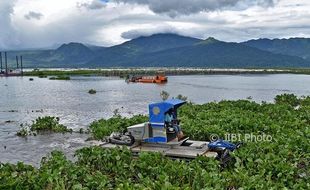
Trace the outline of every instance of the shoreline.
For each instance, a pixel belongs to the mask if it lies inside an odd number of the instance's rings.
[[[310,75],[310,69],[231,69],[211,68],[213,69],[207,68],[108,68],[96,69],[80,68],[76,69],[62,68],[43,68],[41,69],[35,69],[31,70],[29,69],[25,69],[24,76],[39,76],[62,75],[82,75],[89,76],[93,75],[102,76],[117,76],[124,77],[128,75],[154,75],[160,73],[167,75],[204,75],[227,74],[286,74],[305,74]]]

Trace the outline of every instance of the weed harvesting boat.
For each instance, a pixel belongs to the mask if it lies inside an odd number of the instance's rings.
[[[177,117],[177,109],[186,103],[185,101],[177,99],[171,99],[162,102],[149,104],[149,121],[147,122],[127,127],[127,130],[123,132],[113,132],[110,136],[106,137],[105,142],[100,145],[104,148],[115,148],[121,146],[125,146],[130,149],[133,153],[138,154],[142,152],[159,152],[168,157],[183,159],[193,159],[199,156],[212,157],[216,158],[225,166],[230,159],[229,153],[240,147],[240,144],[235,144],[219,139],[212,142],[190,140],[188,137],[184,136],[180,126],[180,121]]]

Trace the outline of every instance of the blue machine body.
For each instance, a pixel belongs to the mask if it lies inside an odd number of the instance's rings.
[[[165,113],[170,109],[174,109],[174,118],[177,118],[177,108],[178,108],[187,102],[177,99],[170,99],[159,103],[154,103],[149,105],[149,121],[151,124],[151,125],[155,127],[158,126],[162,127],[164,124],[165,117]]]
[[[148,137],[148,138],[143,139],[144,142],[157,143],[167,143],[167,137],[165,125],[165,114],[171,109],[173,109],[173,118],[177,120],[177,109],[181,106],[186,103],[185,101],[178,99],[170,99],[162,102],[149,104],[149,124],[153,135]],[[214,150],[220,148],[227,149],[231,151],[233,151],[238,148],[239,145],[236,145],[227,141],[226,141],[219,139],[208,144],[209,149]]]
[[[161,143],[166,143],[167,141],[167,137],[165,127],[165,114],[166,114],[168,110],[172,108],[174,111],[174,116],[173,114],[174,119],[177,119],[177,109],[181,106],[186,103],[185,101],[178,99],[170,99],[165,101],[157,103],[153,103],[149,105],[149,122],[151,127],[153,131],[153,137],[148,138],[143,140],[146,142]]]
[[[237,147],[238,146],[234,144],[227,141],[225,141],[220,139],[209,143],[208,146],[210,149],[214,149],[221,148],[227,149],[231,151],[234,151]]]

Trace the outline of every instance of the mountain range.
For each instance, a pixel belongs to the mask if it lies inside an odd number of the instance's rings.
[[[140,37],[112,47],[104,47],[88,45],[74,42],[62,45],[56,49],[46,50],[36,50],[14,51],[7,52],[10,65],[15,65],[15,55],[23,55],[24,67],[47,67],[94,68],[115,67],[198,67],[221,68],[303,68],[310,67],[310,39],[304,38],[276,39],[263,39],[251,40],[239,43],[220,41],[211,37],[204,40],[200,39],[172,34],[156,34],[146,37]]]

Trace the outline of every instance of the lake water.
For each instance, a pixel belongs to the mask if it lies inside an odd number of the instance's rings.
[[[58,134],[31,136],[26,138],[22,138],[15,135],[18,130],[21,123],[30,123],[39,116],[43,116],[47,115],[60,117],[60,122],[77,131],[81,128],[86,128],[93,121],[97,119],[112,117],[114,109],[118,109],[121,114],[125,116],[130,116],[134,114],[147,114],[148,103],[160,101],[160,92],[164,90],[168,92],[172,97],[181,94],[188,97],[192,102],[200,104],[212,101],[219,101],[223,99],[235,100],[249,97],[258,102],[264,101],[271,102],[277,94],[292,93],[299,95],[310,95],[310,75],[281,74],[267,75],[260,74],[258,75],[211,75],[171,76],[168,78],[169,82],[165,85],[133,83],[128,84],[122,79],[110,77],[72,77],[70,81],[59,81],[49,80],[45,78],[34,78],[34,81],[29,81],[29,77],[18,77],[0,78],[0,162],[12,162],[23,161],[31,164],[38,165],[42,156],[44,156],[52,150],[61,150],[65,152],[70,156],[77,149],[89,145],[85,140],[89,135],[76,133],[70,134]],[[88,89],[96,89],[97,93],[93,95],[88,94]]]

